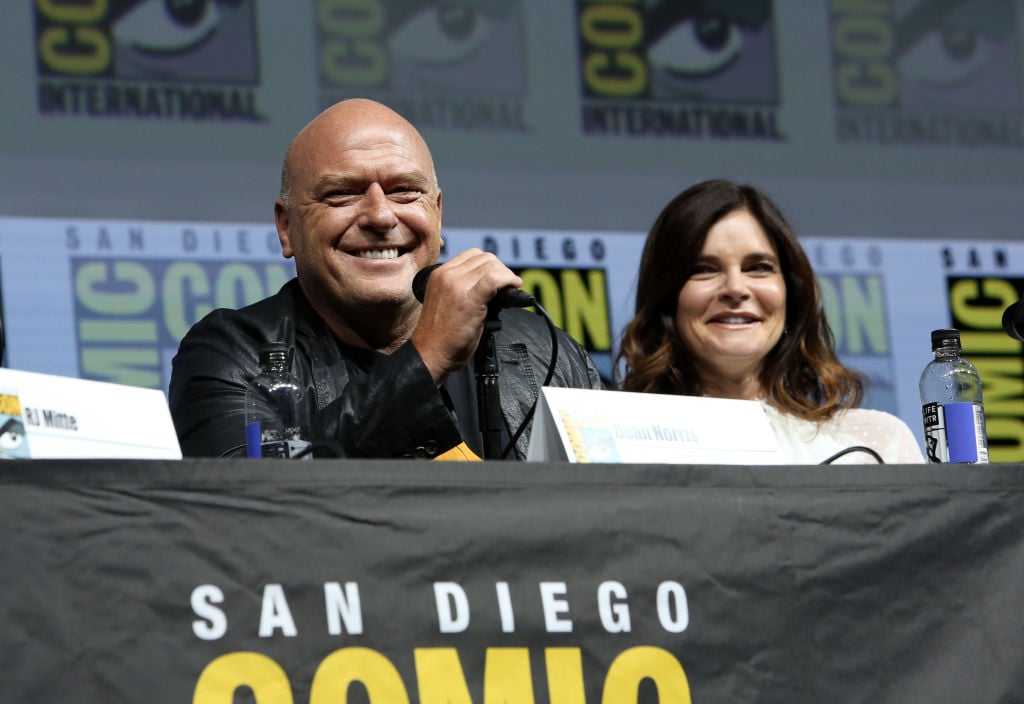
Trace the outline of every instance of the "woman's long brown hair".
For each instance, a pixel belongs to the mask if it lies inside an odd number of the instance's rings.
[[[702,391],[693,355],[677,329],[675,319],[679,293],[702,250],[709,230],[725,216],[740,209],[751,213],[777,248],[786,289],[786,331],[763,362],[760,378],[768,402],[783,411],[814,421],[825,421],[841,409],[859,406],[863,396],[863,382],[859,374],[841,364],[834,351],[834,339],[825,317],[821,291],[809,261],[793,230],[774,203],[764,194],[752,186],[711,179],[687,189],[667,204],[653,225],[645,242],[637,282],[635,317],[624,330],[616,365],[623,390],[667,394],[699,395]]]

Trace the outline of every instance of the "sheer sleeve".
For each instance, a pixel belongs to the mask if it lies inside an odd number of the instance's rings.
[[[881,411],[866,409],[853,409],[838,413],[829,421],[819,424],[775,409],[766,402],[762,402],[776,437],[783,462],[795,464],[820,464],[837,454],[842,453],[829,463],[836,464],[873,463],[877,461],[870,453],[861,451],[842,452],[857,447],[869,448],[878,454],[886,464],[917,464],[925,461],[918,441],[906,423],[894,415]]]
[[[839,416],[831,422],[838,424],[837,433],[848,437],[851,444],[857,444],[869,447],[879,453],[887,464],[911,464],[924,463],[925,459],[920,446],[912,431],[903,420],[886,412],[868,409],[853,409]]]

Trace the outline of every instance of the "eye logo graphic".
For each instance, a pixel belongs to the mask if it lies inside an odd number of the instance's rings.
[[[591,134],[671,135],[779,139],[773,108],[779,106],[779,83],[771,0],[576,0],[584,131]]]
[[[258,119],[253,96],[238,89],[257,86],[259,79],[255,0],[111,0],[107,2],[34,2],[39,88],[39,108],[42,113],[206,119]]]
[[[1020,119],[1022,100],[1021,65],[1016,13],[1013,0],[865,0],[832,3],[831,21],[836,102],[840,109],[839,134],[842,141],[863,141],[931,144],[1021,146]]]
[[[144,0],[135,2],[85,3],[35,3],[39,72],[41,76],[96,77],[166,81],[193,81],[255,84],[258,80],[254,2],[250,0]]]
[[[898,71],[901,77],[902,101],[905,107],[957,107],[970,110],[1021,110],[1021,91],[1016,37],[1012,30],[1016,23],[1012,4],[1004,0],[982,3],[931,3],[920,6],[917,11],[901,21],[897,38]],[[922,26],[915,26],[915,13],[923,16]]]
[[[30,458],[29,446],[24,423],[23,412],[19,397],[15,394],[7,393],[0,393],[0,460]]]
[[[318,79],[322,108],[347,97],[372,97],[399,109],[420,126],[466,129],[523,129],[520,101],[526,92],[523,16],[520,0],[318,0],[316,16]]]

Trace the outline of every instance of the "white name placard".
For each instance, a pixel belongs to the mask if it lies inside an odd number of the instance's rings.
[[[163,391],[95,381],[0,368],[0,459],[31,458],[94,458],[181,459],[181,452]]]
[[[728,399],[545,387],[538,402],[527,455],[528,461],[559,461],[597,463],[744,464],[782,464],[778,444],[760,402]]]

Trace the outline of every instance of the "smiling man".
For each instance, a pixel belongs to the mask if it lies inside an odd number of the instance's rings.
[[[320,114],[297,135],[286,153],[274,215],[284,257],[295,258],[297,277],[273,296],[240,310],[217,309],[196,324],[183,339],[173,364],[169,401],[184,456],[239,455],[244,447],[244,397],[247,384],[258,372],[259,347],[284,335],[295,350],[292,369],[307,388],[310,399],[314,442],[338,447],[346,456],[452,458],[482,454],[472,359],[482,334],[489,302],[501,288],[521,286],[521,280],[494,256],[476,249],[461,252],[432,273],[422,304],[412,294],[415,273],[437,261],[441,247],[442,196],[429,149],[416,128],[391,109],[370,100],[356,99],[340,102]],[[501,312],[502,328],[497,334],[505,440],[511,440],[534,403],[550,362],[551,342],[545,322],[533,313],[510,308]],[[600,389],[601,379],[584,349],[559,330],[559,354],[551,385]],[[509,458],[525,456],[528,433],[522,433]]]

